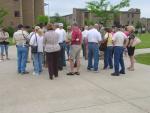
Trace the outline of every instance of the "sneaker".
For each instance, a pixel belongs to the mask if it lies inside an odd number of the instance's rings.
[[[111,76],[120,76],[120,74],[116,73],[112,73]]]
[[[109,69],[113,69],[113,67],[109,67]]]
[[[53,76],[50,76],[49,79],[52,80],[53,80]]]
[[[35,76],[39,76],[39,73],[33,72],[32,74]]]
[[[27,74],[28,74],[30,73],[26,71],[21,73],[22,75]]]
[[[123,71],[118,72],[121,74],[127,74]]]
[[[87,70],[89,71],[93,71],[91,70],[93,69],[88,67]]]
[[[92,71],[95,73],[99,73],[99,71],[97,70]]]
[[[33,72],[32,75],[35,75],[37,73]]]
[[[6,58],[6,60],[10,60],[10,58]]]

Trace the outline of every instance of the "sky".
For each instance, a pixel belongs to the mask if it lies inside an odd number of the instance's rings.
[[[73,8],[85,8],[86,6],[86,2],[90,1],[94,1],[92,0],[45,0],[45,4],[46,3],[50,5],[45,6],[45,14],[48,15],[52,16],[56,13],[60,13],[58,14],[62,16],[63,15],[72,14],[73,10]],[[137,8],[141,9],[141,17],[143,17],[150,18],[150,0],[130,0],[130,7],[122,9],[120,10],[126,11],[131,8]],[[121,1],[119,0],[107,0],[109,1],[113,4],[119,3]]]

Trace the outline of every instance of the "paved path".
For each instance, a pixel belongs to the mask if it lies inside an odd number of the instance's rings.
[[[59,78],[52,81],[48,79],[48,73],[46,69],[45,69],[43,74],[39,77],[36,77],[31,74],[25,76],[17,75],[16,72],[16,52],[15,47],[10,47],[10,56],[11,60],[9,61],[0,62],[0,113],[150,113],[150,66],[143,65],[139,64],[136,64],[136,72],[125,72],[128,74],[118,77],[114,77],[110,76],[111,70],[104,71],[102,70],[98,73],[87,72],[86,69],[87,62],[83,60],[81,68],[81,76],[66,76],[67,68],[62,72],[59,73]],[[150,52],[150,48],[146,50],[137,50],[136,53]],[[28,68],[32,73],[32,64],[28,64]],[[128,61],[126,57],[126,64],[128,64]],[[102,68],[102,63],[100,65]]]

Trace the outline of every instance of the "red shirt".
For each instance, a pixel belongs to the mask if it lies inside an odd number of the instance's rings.
[[[82,35],[81,31],[78,27],[74,27],[72,31],[72,36],[71,45],[81,45],[82,41]]]

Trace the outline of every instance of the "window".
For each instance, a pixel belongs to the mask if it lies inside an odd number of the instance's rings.
[[[130,16],[130,14],[128,14],[128,19]]]
[[[132,26],[134,23],[134,21],[132,21]]]
[[[20,17],[20,12],[19,11],[15,11],[14,14],[15,17]]]
[[[86,17],[84,18],[88,18],[89,16],[88,12],[85,12],[84,16]]]
[[[134,14],[132,14],[132,18],[134,18]]]

